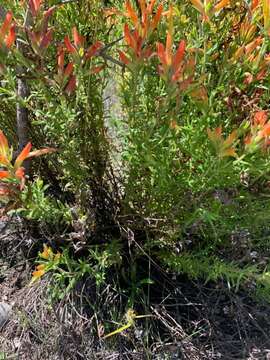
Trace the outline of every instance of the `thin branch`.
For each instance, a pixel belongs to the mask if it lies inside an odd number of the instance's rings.
[[[113,63],[119,66],[123,69],[125,68],[125,65],[120,61],[107,54],[102,54],[101,52],[100,56],[105,60],[111,61]]]
[[[121,37],[106,45],[99,51],[99,54],[103,54],[104,52],[112,47],[119,42],[124,39],[124,36],[121,36]]]

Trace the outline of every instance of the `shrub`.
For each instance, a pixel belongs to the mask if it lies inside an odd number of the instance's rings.
[[[269,217],[259,218],[264,208],[262,201],[268,192],[270,124],[268,120],[269,72],[269,4],[264,1],[241,2],[235,6],[227,1],[203,2],[196,0],[185,2],[127,1],[116,8],[104,9],[101,2],[86,2],[81,9],[75,4],[54,5],[48,9],[41,1],[30,0],[20,7],[13,5],[16,22],[10,10],[6,15],[0,31],[1,76],[6,85],[0,88],[7,115],[15,104],[24,116],[19,118],[18,128],[19,148],[27,135],[28,119],[34,136],[58,150],[54,160],[48,160],[49,167],[57,169],[52,175],[60,184],[61,191],[72,193],[72,203],[85,218],[84,247],[87,253],[83,261],[92,263],[93,255],[88,255],[89,246],[96,245],[99,257],[105,256],[104,244],[109,246],[115,237],[121,238],[123,251],[134,242],[141,253],[155,257],[178,271],[184,271],[191,276],[203,275],[206,279],[229,278],[237,289],[240,281],[263,276],[263,267],[243,267],[240,260],[253,250],[260,249],[260,226],[266,226]],[[28,185],[20,200],[26,203],[21,213],[28,217],[50,222],[61,218],[75,226],[66,205],[45,195],[47,188],[40,179]],[[114,144],[109,134],[104,106],[104,92],[111,75],[115,76],[121,102],[122,117],[114,119],[121,148],[121,170],[116,168]],[[2,177],[13,181],[17,190],[22,175],[18,179],[17,166],[10,158]],[[250,234],[236,260],[236,264],[228,259],[241,242],[235,235],[244,231]],[[16,95],[16,82],[30,89],[29,96]],[[6,120],[3,128],[12,136],[13,123]],[[78,279],[86,269],[80,267],[73,253]],[[251,226],[254,215],[254,208],[261,225],[257,227]],[[129,252],[135,263],[139,256],[137,250]],[[164,247],[176,254],[172,261]],[[95,276],[89,265],[87,271]]]

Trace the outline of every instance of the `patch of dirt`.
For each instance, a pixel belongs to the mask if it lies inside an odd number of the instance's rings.
[[[34,230],[30,229],[29,224],[24,220],[18,216],[0,216],[0,259],[4,259],[10,266],[15,265],[21,264],[25,264],[26,260],[34,256],[37,252],[37,248],[40,244],[41,239],[39,233],[39,241],[33,237]]]
[[[110,322],[110,308],[124,310],[120,296],[108,285],[97,298],[94,294],[95,290],[90,279],[78,285],[76,289],[57,304],[53,305],[48,302],[46,291],[50,281],[48,277],[30,288],[24,280],[30,277],[27,269],[19,273],[17,268],[6,268],[0,284],[0,301],[6,301],[13,304],[13,317],[0,334],[0,349],[8,356],[22,360],[39,360],[112,359],[144,359],[163,360],[170,359],[213,360],[217,359],[232,360],[270,360],[270,305],[261,303],[253,299],[243,291],[237,294],[228,290],[224,284],[211,284],[207,285],[182,279],[172,282],[165,281],[153,288],[149,312],[152,316],[149,320],[141,319],[136,322],[135,326],[106,340],[100,339],[98,334],[106,323]]]
[[[178,357],[185,359],[210,359],[241,360],[270,359],[270,304],[263,303],[258,300],[253,299],[250,295],[243,290],[237,293],[230,291],[223,283],[205,285],[198,282],[192,282],[187,280],[181,281],[166,299],[161,300],[162,305],[157,314],[160,314],[160,321],[165,324],[171,335],[178,325],[182,327],[195,348],[200,349],[200,354],[195,357]]]
[[[113,273],[104,287],[98,289],[92,279],[86,278],[60,300],[54,303],[49,301],[47,290],[53,283],[48,273],[41,281],[30,287],[29,283],[33,265],[27,258],[35,245],[34,241],[23,228],[23,223],[7,221],[0,235],[0,301],[13,305],[13,316],[0,332],[0,358],[24,360],[76,360],[80,359],[99,360],[149,359],[158,360],[182,359],[187,360],[270,360],[270,304],[251,298],[248,289],[242,289],[237,293],[229,290],[226,283],[210,283],[194,282],[183,276],[175,277],[157,268],[152,270],[154,283],[144,295],[149,302],[148,306],[138,303],[135,309],[138,314],[151,315],[149,317],[136,320],[134,326],[104,340],[102,336],[126,323],[124,315],[127,310],[127,296],[116,289]]]

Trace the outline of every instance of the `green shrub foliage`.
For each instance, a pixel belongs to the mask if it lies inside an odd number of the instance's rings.
[[[91,253],[91,259],[102,265],[102,251],[110,252],[110,246],[102,248],[118,238],[122,243],[119,252],[124,253],[128,243],[135,241],[138,251],[131,252],[134,263],[140,255],[154,257],[174,271],[209,280],[225,279],[238,290],[241,283],[256,281],[262,293],[267,294],[268,264],[265,257],[269,250],[269,146],[270,126],[268,110],[269,88],[269,52],[270,9],[267,1],[182,1],[137,1],[115,2],[113,7],[105,7],[102,1],[84,1],[82,6],[74,2],[65,2],[29,0],[21,3],[9,0],[2,10],[2,26],[0,30],[0,76],[1,128],[10,141],[21,144],[22,130],[18,109],[26,109],[28,114],[28,135],[38,147],[46,146],[55,149],[54,153],[32,163],[30,170],[26,167],[26,182],[11,208],[28,218],[50,223],[64,223],[72,226],[84,218],[84,246],[101,246]],[[0,195],[6,198],[10,179],[7,174],[3,147],[0,142],[0,162],[4,187]],[[84,258],[70,260],[77,273],[85,273]],[[99,283],[104,280],[106,269],[116,262],[115,252],[108,255],[115,259],[101,266]],[[22,96],[16,89],[19,80],[29,87],[29,96]],[[64,244],[65,260],[71,256]],[[57,188],[54,194],[48,194],[52,188]],[[57,263],[57,270],[64,260]],[[72,215],[71,207],[77,211]]]

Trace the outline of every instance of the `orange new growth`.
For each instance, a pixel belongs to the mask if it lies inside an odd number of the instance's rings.
[[[212,16],[220,11],[227,6],[230,2],[230,0],[222,0],[216,3],[213,0],[213,2],[210,0],[206,0],[203,2],[199,0],[190,0],[192,4],[201,14],[204,21],[209,21]]]
[[[2,131],[0,129],[0,155],[3,157],[7,158],[9,149],[9,147],[7,139]]]
[[[23,190],[25,183],[25,170],[22,166],[24,161],[29,158],[38,156],[56,151],[55,149],[51,148],[46,148],[38,150],[31,152],[32,146],[30,142],[26,145],[16,159],[14,163],[12,162],[13,154],[12,148],[9,147],[8,141],[3,132],[0,129],[0,166],[4,169],[1,169],[0,174],[0,178],[5,184],[1,183],[1,190],[0,197],[8,194],[15,194],[19,190]]]
[[[14,169],[17,170],[28,157],[30,153],[31,147],[32,149],[32,144],[29,142],[24,148],[18,156],[16,160],[15,159]]]
[[[58,48],[57,59],[58,75],[56,77],[57,81],[59,84],[65,91],[68,95],[70,95],[75,91],[76,87],[76,79],[75,75],[73,75],[74,68],[74,64],[70,61],[65,67],[65,52],[63,46],[59,46]]]
[[[140,7],[141,13],[141,17],[137,14],[135,10],[132,6],[129,0],[125,2],[126,12],[126,17],[130,19],[132,23],[134,28],[138,31],[140,37],[144,40],[149,37],[156,28],[161,18],[163,10],[163,5],[159,4],[157,8],[155,15],[154,10],[156,0],[151,0],[149,3],[144,0],[139,0]]]
[[[246,136],[244,141],[246,146],[249,150],[253,151],[259,148],[265,149],[269,146],[270,128],[270,121],[268,121],[268,111],[264,110],[259,110],[254,114],[253,119],[250,123],[250,133]]]
[[[144,46],[144,40],[139,34],[138,30],[133,30],[135,31],[131,32],[127,24],[125,24],[124,29],[124,37],[127,44],[129,48],[129,53],[130,57],[125,54],[124,52],[120,51],[119,50],[119,55],[122,62],[127,65],[133,63],[140,63],[151,56],[152,55],[152,51],[148,46]]]
[[[30,40],[31,40],[31,44],[33,49],[38,55],[43,56],[44,52],[52,42],[53,38],[53,28],[49,29],[48,26],[49,20],[55,9],[55,5],[44,12],[42,14],[40,21],[35,21],[35,23],[31,30],[27,27],[26,31]],[[33,7],[39,10],[40,6],[39,2],[36,7]]]
[[[86,50],[87,51],[84,50],[85,38],[84,36],[80,35],[76,27],[73,27],[72,31],[74,44],[70,40],[69,36],[65,36],[64,41],[65,46],[68,53],[77,55],[77,57],[82,58],[89,59],[97,54],[100,49],[103,45],[100,41],[97,41]]]
[[[43,244],[43,252],[39,254],[42,259],[49,260],[52,256],[53,258],[54,254],[51,247],[50,247],[45,244]]]
[[[251,10],[252,12],[258,7],[260,0],[252,0],[251,5]]]
[[[29,7],[33,17],[36,17],[38,14],[41,6],[42,0],[29,0]]]
[[[264,126],[267,121],[268,117],[268,112],[265,110],[259,110],[261,111],[257,111],[254,115],[254,119],[253,120],[254,124],[260,126]]]
[[[258,138],[263,138],[267,140],[268,137],[269,139],[270,133],[270,123],[268,120],[268,111],[265,110],[261,110],[255,113],[253,123],[254,121],[254,126],[259,130],[257,134],[258,136]]]
[[[161,63],[160,68],[159,66],[159,71],[162,77],[172,82],[177,82],[182,74],[183,66],[183,61],[185,53],[186,44],[184,40],[180,41],[175,55],[173,55],[172,48],[172,36],[170,32],[167,33],[166,48],[162,43],[158,42],[157,45],[157,55]]]
[[[126,12],[124,16],[131,20],[133,30],[131,30],[128,24],[124,24],[124,38],[129,48],[127,53],[119,50],[120,60],[126,65],[139,64],[150,57],[153,53],[149,46],[146,45],[147,40],[148,40],[153,32],[157,27],[160,21],[162,15],[163,9],[163,5],[161,4],[158,5],[155,14],[154,9],[156,4],[156,0],[151,0],[149,3],[144,0],[139,0],[140,14],[137,14],[136,10],[132,6],[129,0],[127,0],[125,4]]]
[[[12,23],[12,21],[13,15],[11,11],[7,12],[5,19],[0,29],[0,48],[3,43],[7,48],[12,48],[10,47],[14,44],[16,36],[15,31],[15,24]]]
[[[32,274],[32,281],[35,281],[42,277],[45,273],[46,264],[45,266],[45,264],[41,264],[37,266],[36,267],[36,268],[34,272]]]
[[[231,133],[229,135],[226,139],[222,135],[222,128],[220,125],[219,127],[213,130],[207,129],[208,138],[209,138],[213,145],[219,158],[230,157],[235,157],[237,156],[234,145],[233,144],[237,138],[237,131],[235,130]]]
[[[32,278],[31,283],[32,283],[41,278],[46,272],[50,270],[51,265],[53,265],[58,264],[61,258],[61,253],[57,252],[58,253],[54,253],[51,247],[46,245],[47,244],[43,244],[43,250],[39,255],[43,262],[46,261],[46,263],[43,263],[36,266],[35,270],[32,274]]]

